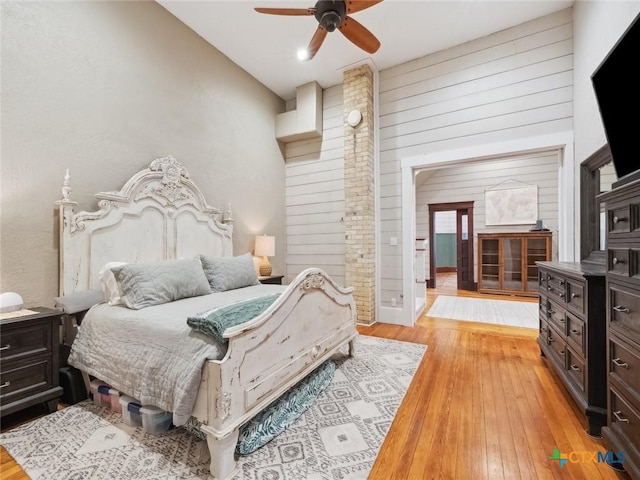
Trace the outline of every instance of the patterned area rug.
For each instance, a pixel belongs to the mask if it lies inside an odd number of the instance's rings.
[[[366,479],[392,421],[426,349],[424,345],[361,336],[357,338],[355,358],[348,358],[344,353],[332,357],[338,368],[331,383],[314,404],[290,428],[254,453],[239,458],[241,473],[239,480],[283,480],[288,479],[321,480],[338,479],[345,480]],[[122,416],[87,400],[1,434],[0,441],[32,479],[72,480],[87,479],[129,480],[142,479],[205,479],[209,477],[206,442],[197,439],[182,428],[173,428],[158,436],[145,434],[140,427],[134,428],[123,423]]]
[[[434,302],[426,315],[430,317],[489,323],[508,326],[514,326],[538,329],[538,304],[531,302],[458,297],[439,295]]]

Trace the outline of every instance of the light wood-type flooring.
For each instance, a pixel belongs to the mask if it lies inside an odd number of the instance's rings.
[[[556,447],[560,453],[606,451],[600,441],[585,434],[585,421],[564,388],[547,366],[536,343],[537,330],[423,317],[414,328],[380,324],[369,327],[358,327],[361,334],[426,344],[428,348],[385,439],[370,475],[369,480],[416,479],[488,480],[545,479],[594,480],[599,479],[627,479],[626,475],[618,474],[602,463],[567,463],[561,469],[558,461],[549,459]],[[0,448],[0,477],[4,480],[28,479],[4,448]],[[438,294],[466,296],[481,296],[475,293],[447,290],[428,290],[426,312]],[[512,297],[492,296],[497,299],[517,299]],[[516,298],[522,301],[537,301],[533,299]]]

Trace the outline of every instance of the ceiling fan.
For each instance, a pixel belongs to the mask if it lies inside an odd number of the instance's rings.
[[[266,14],[292,16],[314,16],[318,22],[318,26],[312,38],[304,55],[299,57],[303,60],[309,60],[313,58],[321,46],[328,32],[332,32],[337,29],[354,44],[368,53],[373,54],[380,48],[380,42],[371,32],[349,15],[375,5],[382,2],[382,0],[318,0],[314,7],[308,8],[254,8],[257,12]]]

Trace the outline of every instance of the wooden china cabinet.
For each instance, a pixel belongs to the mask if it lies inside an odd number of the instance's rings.
[[[504,294],[526,296],[537,296],[539,290],[537,261],[551,261],[552,232],[548,231],[537,231],[535,232],[493,233],[478,233],[478,291],[485,293]]]

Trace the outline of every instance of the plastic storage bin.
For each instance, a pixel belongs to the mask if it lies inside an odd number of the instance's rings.
[[[100,380],[94,379],[90,384],[92,395],[93,400],[97,405],[102,406],[111,406],[111,401],[109,393],[110,386]]]
[[[139,402],[135,399],[126,395],[119,396],[119,402],[121,406],[122,415],[125,423],[131,426],[138,426],[142,425],[142,417],[140,412],[141,406]]]
[[[161,434],[169,429],[172,423],[173,414],[154,406],[144,406],[139,409],[142,416],[142,423],[144,431],[147,433],[155,435]]]
[[[117,389],[111,388],[110,387],[109,392],[111,409],[115,412],[117,413],[121,413],[122,411],[122,406],[119,400],[120,394],[120,393]]]

